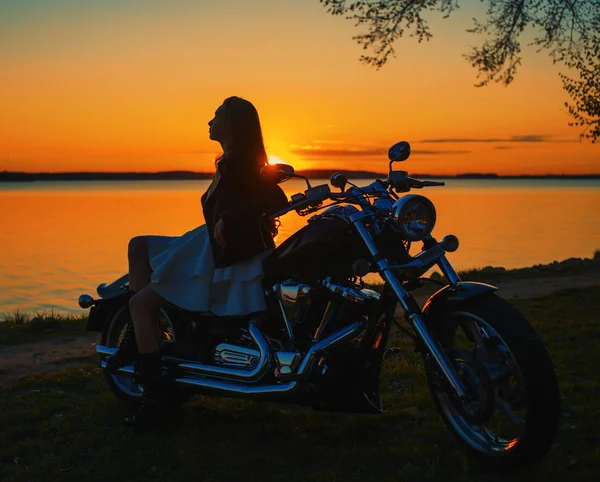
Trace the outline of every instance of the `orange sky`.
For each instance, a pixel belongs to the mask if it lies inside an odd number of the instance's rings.
[[[261,116],[267,152],[301,169],[325,167],[387,171],[386,149],[401,139],[411,143],[414,155],[402,168],[414,173],[451,174],[463,172],[497,172],[503,174],[600,173],[600,145],[578,141],[579,128],[570,127],[558,70],[546,56],[524,47],[524,62],[514,83],[508,89],[498,85],[475,89],[476,73],[462,56],[478,38],[463,32],[477,12],[464,7],[448,21],[432,15],[433,40],[423,45],[408,37],[397,44],[397,57],[379,71],[357,62],[363,50],[350,38],[358,32],[350,21],[328,15],[317,0],[221,0],[217,2],[170,0],[80,2],[76,0],[3,0],[0,4],[0,170],[45,171],[107,171],[210,170],[219,146],[208,139],[207,122],[224,97],[237,94],[254,102]]]

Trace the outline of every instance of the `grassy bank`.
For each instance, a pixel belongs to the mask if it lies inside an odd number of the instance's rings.
[[[373,416],[314,412],[309,409],[220,398],[195,397],[179,411],[166,419],[152,432],[135,437],[121,422],[127,411],[106,388],[93,359],[79,367],[47,377],[39,375],[0,390],[0,480],[127,480],[131,481],[168,480],[236,481],[259,479],[265,481],[404,481],[427,480],[460,481],[593,481],[600,471],[600,391],[596,368],[600,365],[600,340],[596,315],[600,310],[600,288],[596,287],[516,303],[536,328],[546,343],[554,361],[563,396],[563,412],[559,437],[547,458],[538,466],[523,472],[499,475],[479,474],[467,465],[462,453],[454,447],[452,438],[437,416],[425,385],[420,361],[407,344],[406,356],[394,358],[385,369],[384,380],[393,373],[397,378],[383,384],[386,390],[392,389],[395,403],[383,416]]]
[[[600,272],[600,250],[596,250],[591,258],[572,258],[547,264],[540,264],[529,267],[508,270],[502,267],[494,267],[490,266],[461,271],[458,273],[464,280],[495,281],[512,280],[538,278],[583,275]]]
[[[87,314],[79,316],[59,313],[51,311],[30,315],[18,311],[11,314],[6,314],[0,317],[0,346],[12,345],[37,340],[41,340],[54,338],[59,335],[69,335],[80,334],[85,330],[87,322]]]

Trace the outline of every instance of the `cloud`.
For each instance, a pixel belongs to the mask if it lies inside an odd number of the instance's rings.
[[[387,159],[388,148],[376,147],[366,147],[360,146],[341,148],[335,148],[316,145],[306,145],[302,146],[291,146],[290,153],[300,156],[306,160],[312,160],[336,157],[378,157],[385,156]],[[451,155],[466,154],[472,151],[462,150],[418,150],[411,150],[411,155]]]
[[[387,155],[388,148],[359,147],[341,148],[322,147],[313,145],[307,146],[292,146],[289,151],[293,154],[305,157],[362,157]]]
[[[468,154],[472,152],[468,150],[422,150],[419,149],[415,150],[411,150],[411,155],[451,155]]]
[[[577,142],[576,140],[562,139],[554,139],[549,135],[522,135],[518,136],[513,136],[501,138],[437,138],[420,140],[421,143],[496,143],[500,142],[515,143],[542,143],[546,142],[551,143],[564,143]]]

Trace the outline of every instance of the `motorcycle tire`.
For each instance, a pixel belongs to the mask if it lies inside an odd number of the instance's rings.
[[[531,325],[511,304],[494,294],[487,294],[453,307],[435,320],[427,320],[433,336],[442,347],[452,363],[468,394],[466,400],[461,400],[447,381],[430,355],[424,355],[428,382],[435,403],[443,420],[469,457],[484,470],[508,470],[532,464],[544,457],[550,449],[558,431],[560,410],[560,397],[558,384],[550,357],[541,340]]]
[[[142,385],[137,382],[134,373],[134,367],[133,363],[125,367],[130,373],[124,374],[117,372],[112,372],[105,368],[103,370],[103,375],[108,386],[118,399],[130,407],[135,408],[142,402]],[[129,296],[107,317],[101,336],[100,344],[112,348],[119,348],[124,338],[127,327],[132,323],[128,305]],[[172,325],[166,313],[161,310],[160,323],[161,339],[162,343],[174,343],[175,335]],[[175,387],[176,391],[169,394],[169,406],[176,406],[182,404],[191,397],[192,393],[179,387]]]

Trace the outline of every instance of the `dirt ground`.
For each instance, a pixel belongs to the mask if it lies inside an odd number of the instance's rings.
[[[14,381],[27,377],[30,373],[55,371],[77,365],[94,354],[96,345],[99,341],[99,333],[83,333],[78,336],[59,336],[55,339],[26,343],[10,347],[0,348],[0,386],[7,385]],[[499,288],[498,294],[506,298],[533,298],[550,294],[557,291],[569,288],[579,288],[600,285],[600,271],[583,275],[548,277],[499,282],[494,284]],[[428,285],[415,292],[417,300],[421,303],[438,288],[433,285]]]

